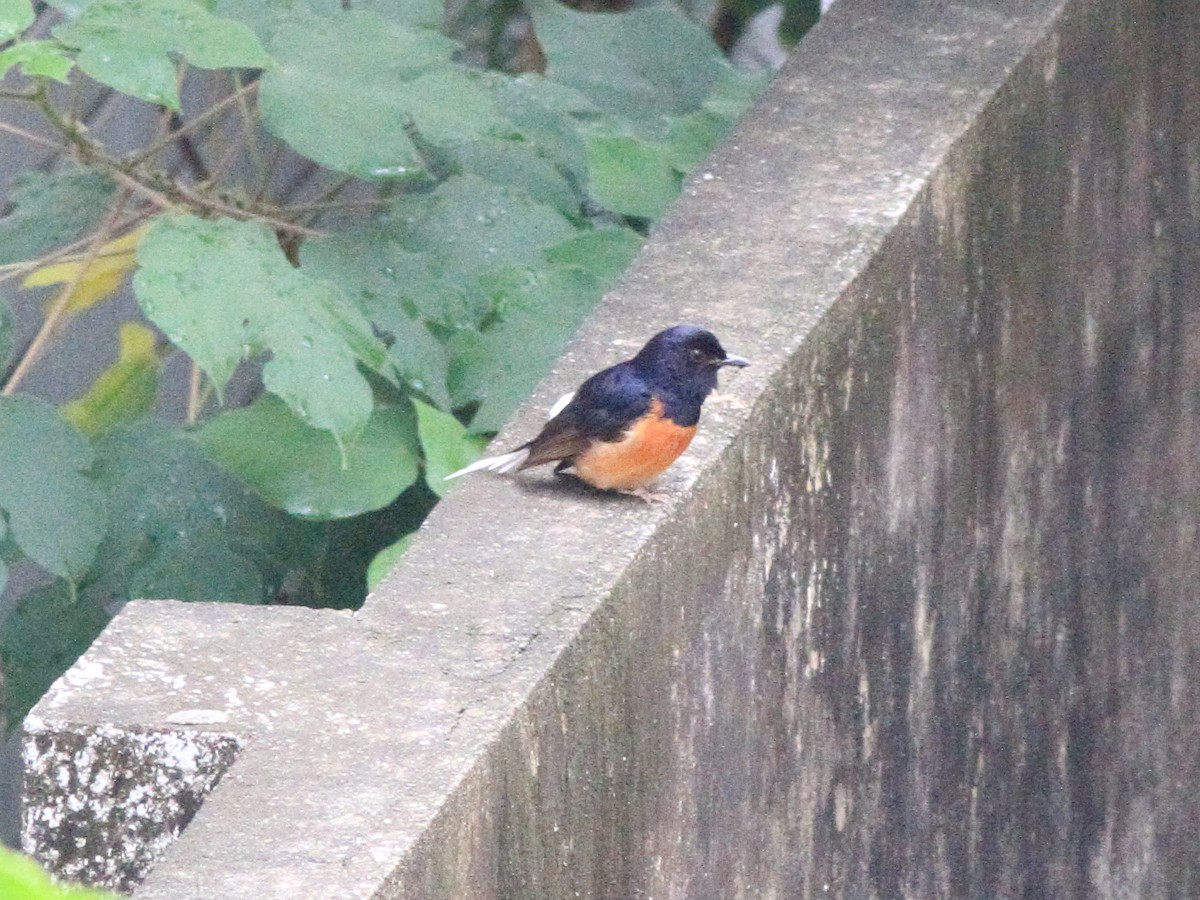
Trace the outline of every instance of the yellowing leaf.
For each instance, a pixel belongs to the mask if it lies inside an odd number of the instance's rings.
[[[117,361],[100,374],[89,390],[82,396],[60,408],[62,416],[87,436],[92,437],[120,423],[136,420],[148,412],[155,399],[160,358],[155,333],[150,329],[136,322],[121,325],[119,336],[119,353]]]
[[[80,274],[87,258],[85,254],[39,268],[30,273],[23,282],[24,287],[38,287],[58,284],[73,285],[64,312],[74,314],[84,311],[113,294],[137,263],[137,248],[148,227],[144,225],[105,244]]]

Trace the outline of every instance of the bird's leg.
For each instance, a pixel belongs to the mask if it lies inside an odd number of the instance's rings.
[[[637,497],[645,502],[649,504],[665,503],[669,497],[667,493],[650,491],[645,485],[640,487],[626,490],[620,490],[619,493]]]

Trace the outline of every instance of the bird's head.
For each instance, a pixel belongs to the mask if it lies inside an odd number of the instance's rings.
[[[750,365],[746,359],[727,354],[716,337],[711,332],[695,326],[679,325],[660,332],[647,343],[634,359],[635,365],[657,382],[675,385],[683,393],[694,395],[701,401],[717,386],[717,370],[726,366],[744,367]]]

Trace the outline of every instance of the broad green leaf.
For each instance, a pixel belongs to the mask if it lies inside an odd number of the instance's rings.
[[[480,140],[452,147],[452,154],[461,172],[477,175],[494,184],[520,191],[539,203],[552,207],[564,216],[576,218],[580,215],[582,198],[555,164],[543,155],[536,145],[526,141]]]
[[[27,77],[47,77],[64,83],[68,82],[68,75],[74,65],[74,61],[66,54],[57,42],[47,41],[27,41],[18,43],[0,52],[0,78],[11,68],[16,67]]]
[[[727,130],[730,123],[704,108],[672,121],[669,132],[664,142],[664,150],[672,166],[680,172],[689,172],[702,161]]]
[[[23,281],[23,287],[38,287],[61,284],[70,286],[70,295],[64,310],[70,314],[77,314],[112,296],[123,283],[137,261],[137,247],[146,232],[147,226],[143,226],[126,234],[106,242],[94,257],[84,251],[65,260],[40,267],[29,273]]]
[[[118,427],[96,442],[96,482],[106,495],[111,512],[110,527],[97,554],[97,562],[80,594],[105,605],[137,597],[261,603],[272,598],[284,576],[312,553],[315,526],[300,523],[271,506],[206,457],[191,436],[144,421],[132,427]]]
[[[273,397],[265,396],[247,408],[221,413],[195,434],[207,454],[258,492],[267,501],[298,516],[315,519],[343,518],[385,506],[418,478],[415,416],[404,407],[382,407],[376,410],[360,436],[345,447],[345,465],[339,448],[330,435],[310,428]]]
[[[445,267],[463,274],[479,273],[498,267],[540,262],[542,250],[575,235],[576,228],[558,212],[518,191],[496,185],[471,174],[446,180],[430,197],[424,211],[405,227],[401,240],[406,249],[441,256]]]
[[[389,358],[399,373],[412,388],[439,404],[448,406],[450,401],[447,387],[448,361],[444,347],[422,322],[408,315],[403,309],[394,305],[388,309],[382,309],[372,317],[390,339]]]
[[[716,116],[731,125],[739,119],[755,99],[767,86],[773,73],[769,70],[756,73],[746,73],[727,67],[721,70],[719,76],[702,105],[702,109]]]
[[[366,11],[399,25],[436,31],[440,29],[445,13],[442,0],[354,0],[353,4],[342,0],[307,0],[302,4],[294,0],[215,0],[209,5],[215,14],[244,23],[253,29],[266,45],[281,27],[305,20],[318,29],[328,26],[329,20],[344,14],[348,7],[354,12]]]
[[[22,597],[0,627],[0,660],[3,664],[6,691],[5,706],[10,719],[18,721],[36,702],[55,679],[73,664],[105,627],[110,617],[101,604],[83,598],[73,599],[71,586],[62,580],[34,588]]]
[[[263,366],[264,385],[287,402],[311,427],[329,430],[340,442],[364,428],[374,406],[370,386],[356,365],[360,362],[380,374],[388,374],[387,349],[374,337],[369,324],[334,283],[316,279],[288,264],[270,231],[258,224],[227,220],[207,221],[185,216],[170,216],[158,221],[139,249],[141,268],[133,282],[144,313],[201,366],[221,391],[239,362],[250,354],[270,351],[271,357]]]
[[[0,265],[32,259],[77,237],[100,221],[111,198],[114,186],[109,179],[96,173],[82,170],[48,173],[30,171],[18,179],[11,196],[15,209],[0,221]]]
[[[95,0],[86,6],[78,18],[55,29],[53,34],[66,45],[79,50],[77,61],[80,68],[98,81],[124,93],[179,110],[175,56],[182,56],[192,65],[203,68],[266,68],[272,61],[248,26],[214,15],[198,0]]]
[[[663,114],[679,115],[698,108],[727,64],[710,35],[673,3],[663,2],[642,6],[623,14],[577,12],[553,0],[532,0],[527,6],[533,17],[536,33],[547,59],[545,77],[580,91],[614,116],[656,134]]]
[[[258,603],[264,601],[264,587],[261,573],[253,563],[233,550],[226,541],[214,540],[212,535],[186,533],[158,548],[158,552],[131,574],[126,589],[130,595],[142,598],[194,598],[212,601]]]
[[[390,330],[380,308],[380,303],[388,309],[396,302],[411,316],[450,329],[473,327],[479,324],[489,311],[488,301],[469,278],[453,268],[457,260],[430,252],[414,252],[406,249],[402,241],[405,224],[384,222],[350,230],[325,240],[305,242],[302,255],[303,266],[315,277],[333,280],[344,286],[348,296],[359,301],[359,308],[385,332]]]
[[[579,122],[597,118],[601,113],[599,108],[579,92],[533,73],[528,73],[515,77],[495,75],[486,82],[497,106],[516,128],[522,140],[535,144],[543,154],[571,174],[577,183],[584,183],[587,170],[586,148],[579,133]]]
[[[0,41],[6,41],[21,33],[34,22],[35,16],[30,0],[0,0]]]
[[[414,28],[441,29],[445,15],[445,7],[442,0],[358,0],[354,4],[354,9],[374,12],[391,21]],[[344,0],[328,0],[342,6]]]
[[[442,496],[449,486],[444,478],[478,458],[486,442],[483,438],[468,433],[465,427],[452,415],[430,406],[418,400],[412,400],[417,414],[418,431],[425,462],[425,479],[428,486],[437,496]]]
[[[602,290],[607,290],[630,265],[643,245],[643,238],[631,229],[623,228],[605,228],[580,233],[564,242],[546,250],[545,256],[551,263],[577,266],[588,270],[595,276]]]
[[[495,432],[534,388],[602,294],[593,274],[577,267],[543,265],[539,268],[515,267],[486,276],[483,281],[499,311],[499,321],[484,331],[460,332],[451,342],[450,389],[456,408],[477,401],[480,405],[469,426],[473,433]]]
[[[154,331],[136,323],[125,323],[120,327],[118,359],[103,371],[85,394],[60,408],[62,416],[87,436],[94,437],[118,424],[132,422],[145,416],[152,407],[157,393],[160,358]]]
[[[373,591],[394,566],[401,556],[406,552],[414,537],[416,532],[402,536],[398,541],[378,552],[369,565],[366,577],[368,590]]]
[[[87,889],[58,884],[32,859],[8,848],[0,848],[0,896],[12,900],[104,900],[108,898],[116,900],[118,895]]]
[[[635,138],[597,136],[588,137],[589,165],[589,193],[599,203],[608,209],[626,215],[656,219],[678,195],[681,184],[680,176],[667,153],[661,148]]]
[[[96,485],[82,474],[93,462],[93,452],[87,442],[48,405],[27,396],[0,397],[0,511],[6,512],[13,540],[29,558],[54,575],[74,580],[82,576],[90,565],[105,526],[104,500]]]
[[[425,170],[423,155],[413,141],[413,133],[436,145],[510,133],[512,128],[497,112],[481,75],[456,65],[451,59],[457,45],[433,30],[408,28],[371,13],[354,10],[324,19],[286,25],[275,36],[271,46],[279,64],[263,78],[258,97],[265,126],[299,152],[328,167],[367,178],[412,176]]]
[[[432,271],[433,260],[426,255],[409,253],[383,229],[367,226],[325,240],[306,242],[303,249],[302,268],[312,276],[341,283],[344,293],[373,324],[388,345],[388,355],[397,372],[411,386],[442,406],[449,404],[446,383],[448,361],[443,347],[421,319],[459,324],[478,323],[486,307],[482,300],[476,304],[481,310],[468,314],[466,293]]]

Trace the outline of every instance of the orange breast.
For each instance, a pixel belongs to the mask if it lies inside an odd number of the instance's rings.
[[[605,489],[630,490],[644,486],[672,464],[688,446],[696,430],[696,426],[683,427],[662,416],[662,402],[653,399],[650,412],[638,421],[616,442],[597,442],[574,458],[573,469],[581,479],[598,488]]]

